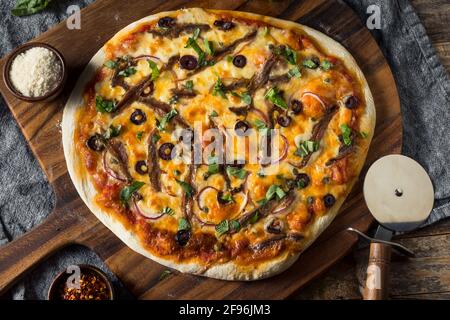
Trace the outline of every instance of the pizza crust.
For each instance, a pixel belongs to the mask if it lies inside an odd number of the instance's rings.
[[[87,175],[79,171],[81,160],[78,155],[73,142],[76,123],[76,112],[83,104],[83,90],[104,61],[105,54],[102,48],[90,61],[81,75],[65,107],[62,122],[62,136],[65,156],[70,176],[81,198],[95,216],[128,246],[135,251],[163,265],[177,270],[184,273],[190,273],[225,280],[253,280],[267,278],[280,273],[290,267],[298,258],[301,253],[286,252],[272,260],[263,262],[251,267],[239,265],[232,261],[207,268],[195,263],[180,263],[153,255],[142,245],[137,237],[120,222],[109,214],[101,209],[93,200],[97,192]],[[357,78],[362,85],[366,108],[361,118],[361,126],[368,135],[366,139],[366,150],[359,150],[357,167],[359,173],[365,161],[368,147],[373,136],[376,119],[376,113],[373,98],[366,80],[356,62],[349,52],[340,44],[324,34],[309,27],[292,22],[250,13],[221,10],[207,10],[196,8],[182,10],[191,13],[201,21],[201,17],[209,12],[217,14],[223,13],[237,17],[262,21],[279,28],[296,30],[304,33],[319,44],[321,51],[339,58],[345,65]],[[310,236],[303,244],[303,251],[317,239],[337,215],[341,206],[357,179],[350,182],[345,197],[340,198],[327,214],[316,219],[314,224],[310,225]],[[144,18],[131,24],[117,33],[113,38],[123,35],[142,23],[155,21],[171,12],[162,12]]]

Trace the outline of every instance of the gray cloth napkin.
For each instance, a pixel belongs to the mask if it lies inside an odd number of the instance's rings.
[[[390,64],[396,80],[401,100],[404,126],[403,153],[414,158],[424,166],[432,178],[435,187],[436,203],[435,208],[427,224],[432,223],[450,215],[450,170],[446,162],[450,157],[450,119],[449,112],[450,82],[445,70],[440,63],[418,18],[408,1],[404,0],[346,0],[359,14],[364,23],[367,17],[366,10],[370,4],[380,5],[381,13],[382,29],[373,31]],[[19,236],[43,220],[54,207],[54,195],[3,100],[0,99],[0,179],[0,244],[8,242]],[[13,17],[10,12],[15,0],[1,0],[0,5],[1,18],[0,23],[0,56],[4,55],[17,46],[35,37],[57,22],[67,18],[66,10],[69,5],[77,4],[83,7],[94,0],[54,1],[48,10],[33,16],[22,18]],[[45,262],[34,272],[11,290],[11,296],[16,299],[45,299],[50,280],[59,271],[74,263],[85,263],[97,265],[104,270],[108,269],[94,253],[85,248],[76,246],[62,250]],[[110,277],[115,280],[120,292],[125,292],[115,277],[109,272]],[[126,293],[121,297],[130,297]],[[10,158],[14,154],[14,161]]]

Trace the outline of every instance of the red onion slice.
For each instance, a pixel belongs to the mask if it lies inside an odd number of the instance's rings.
[[[161,60],[161,59],[155,56],[149,55],[148,55],[142,54],[144,55],[139,55],[135,57],[133,57],[133,60],[148,59],[152,59]]]
[[[204,209],[201,204],[202,199],[201,199],[204,193],[209,190],[213,190],[217,192],[217,193],[221,191],[216,188],[211,186],[207,186],[200,190],[196,198],[197,203],[200,210],[204,211]]]
[[[283,160],[287,157],[289,146],[288,140],[284,135],[280,134],[280,136],[283,141],[284,147],[283,145],[283,150],[282,150],[278,159],[272,162],[272,161],[266,164],[260,164],[264,167],[268,167],[267,166],[276,164]],[[263,160],[262,159],[262,157],[258,156],[259,161]]]
[[[156,220],[160,218],[165,214],[160,212],[159,213],[149,212],[147,208],[144,208],[140,205],[139,204],[140,201],[134,201],[133,199],[133,205],[136,213],[146,220]]]
[[[326,110],[326,105],[322,98],[318,95],[314,93],[310,92],[305,92],[302,94],[302,98],[306,96],[309,96],[315,99],[320,102],[321,105],[324,110]]]
[[[103,168],[107,174],[108,175],[113,178],[122,182],[126,182],[127,180],[127,178],[122,176],[116,172],[111,168],[108,165],[107,158],[106,158],[108,153],[106,150],[103,155],[102,164],[103,164]]]

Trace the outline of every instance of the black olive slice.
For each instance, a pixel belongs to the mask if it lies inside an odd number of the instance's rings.
[[[171,17],[165,16],[167,17],[162,17],[162,18],[158,20],[158,26],[162,28],[170,28],[176,25],[175,24],[175,19]]]
[[[351,109],[353,109],[358,106],[359,102],[358,98],[357,97],[352,95],[347,97],[344,102],[346,108]]]
[[[96,134],[92,136],[86,141],[86,145],[91,149],[95,151],[103,151],[105,148],[105,140],[102,135]]]
[[[290,125],[291,121],[291,117],[282,114],[278,116],[277,121],[278,124],[283,127],[288,127]]]
[[[226,31],[231,30],[235,25],[232,21],[224,20],[217,20],[214,22],[214,26],[221,30]]]
[[[246,66],[247,61],[246,57],[243,55],[236,55],[233,59],[232,61],[234,66],[239,67],[237,68],[242,68]]]
[[[246,131],[250,128],[249,124],[247,122],[240,120],[235,125],[235,129],[234,127],[235,133],[239,136],[245,136]]]
[[[147,162],[143,160],[141,160],[137,162],[135,166],[135,171],[140,174],[143,175],[147,174],[148,173],[148,169]]]
[[[138,125],[142,124],[143,123],[147,120],[146,114],[140,109],[136,109],[132,114],[131,113],[130,120],[133,124]]]
[[[198,63],[197,58],[192,55],[185,55],[181,57],[179,61],[180,63],[181,68],[188,70],[193,70],[197,67]]]
[[[158,154],[161,159],[166,160],[171,160],[172,158],[172,151],[175,146],[171,143],[165,143],[161,145],[158,151]]]
[[[175,239],[178,245],[183,246],[185,246],[188,242],[190,238],[190,234],[191,235],[189,230],[180,230],[176,233],[175,238]]]
[[[296,115],[300,114],[303,110],[303,103],[299,100],[293,99],[290,104],[291,104],[291,109],[292,113]]]
[[[323,198],[323,200],[325,207],[329,208],[333,206],[334,205],[336,201],[335,197],[331,194],[326,194]]]

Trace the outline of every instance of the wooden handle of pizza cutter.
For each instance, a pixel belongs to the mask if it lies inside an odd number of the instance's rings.
[[[72,242],[90,226],[87,223],[85,228],[82,223],[77,223],[79,218],[74,214],[65,214],[56,210],[40,225],[13,241],[0,248],[0,296],[4,293],[28,270],[60,248]]]
[[[363,296],[364,300],[383,300],[388,298],[389,278],[389,273],[391,257],[391,246],[386,244],[380,243],[372,242],[370,246],[370,251],[368,263],[366,281]]]

